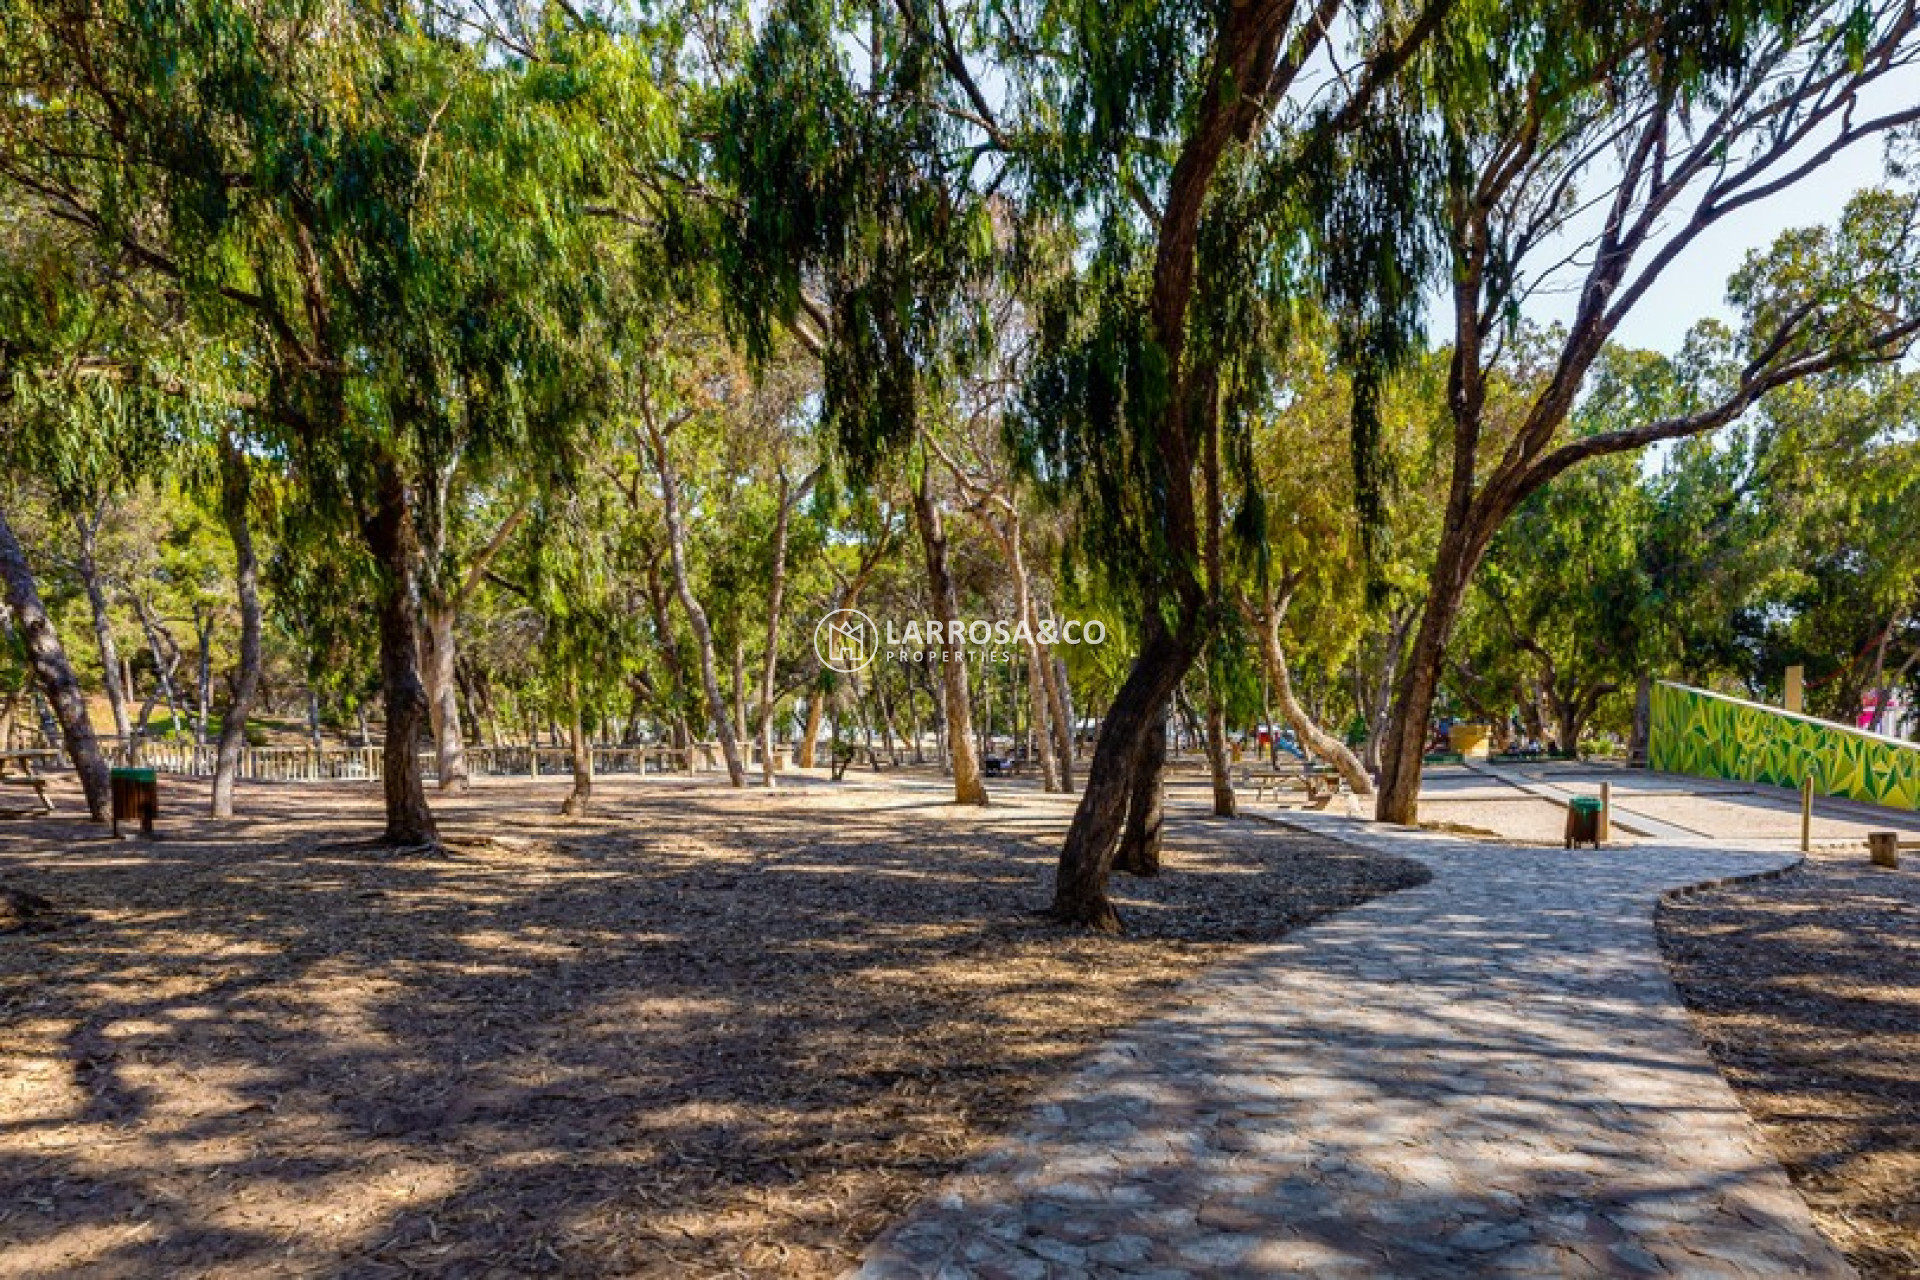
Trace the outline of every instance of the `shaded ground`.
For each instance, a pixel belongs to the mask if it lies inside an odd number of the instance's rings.
[[[1681,991],[1710,1050],[1828,1234],[1865,1276],[1920,1276],[1920,871],[1873,869],[1860,852],[1817,851],[1800,869],[1778,880],[1720,890],[1662,905],[1658,918],[1662,944]]]
[[[1205,964],[1310,918],[1425,877],[1414,864],[1255,823],[1176,822],[1164,880],[1122,885],[1131,938],[1061,935],[1029,914],[1045,901],[1065,805],[1034,795],[1008,797],[988,812],[953,810],[928,791],[813,786],[738,795],[701,781],[615,779],[604,784],[596,818],[572,824],[553,816],[565,784],[501,781],[443,808],[456,857],[396,862],[343,845],[370,832],[375,793],[362,786],[250,788],[246,803],[265,814],[225,826],[173,817],[160,844],[113,844],[73,819],[0,824],[0,882],[43,894],[71,913],[54,929],[0,936],[0,1274],[828,1274],[1012,1116],[1043,1082]],[[166,789],[173,814],[200,798],[177,784]]]

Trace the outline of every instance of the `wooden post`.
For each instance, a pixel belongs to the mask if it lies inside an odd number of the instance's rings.
[[[1603,844],[1610,842],[1611,804],[1611,782],[1603,780],[1600,785],[1601,810],[1598,819],[1598,841]]]
[[[1813,777],[1809,774],[1803,781],[1801,796],[1800,849],[1803,853],[1810,852],[1813,791]]]
[[[1868,835],[1870,860],[1873,865],[1892,869],[1899,869],[1899,836],[1897,832],[1873,832]]]

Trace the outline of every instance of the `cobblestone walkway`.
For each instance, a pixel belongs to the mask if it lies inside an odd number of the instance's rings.
[[[1322,921],[1194,983],[1179,1009],[1139,1025],[1092,1056],[999,1145],[876,1243],[859,1274],[869,1277],[1246,1276],[1847,1276],[1850,1269],[1825,1241],[1695,1038],[1659,957],[1650,914],[1663,891],[1791,866],[1790,856],[1654,846],[1572,853],[1496,847],[1309,818],[1298,824],[1420,858],[1434,869],[1433,881]]]

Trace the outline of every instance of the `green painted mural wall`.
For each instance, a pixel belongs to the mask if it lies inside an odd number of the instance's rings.
[[[1652,689],[1649,765],[1652,769],[1701,777],[1760,782],[1795,788],[1811,773],[1818,794],[1839,796],[1911,810],[1920,810],[1920,746],[1664,681]]]

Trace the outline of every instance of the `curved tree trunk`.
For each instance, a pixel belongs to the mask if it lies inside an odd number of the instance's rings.
[[[950,641],[942,646],[946,656],[941,663],[947,739],[956,803],[985,805],[988,801],[974,739],[968,674],[961,647]],[[924,551],[934,611],[943,628],[943,636],[949,636],[957,628],[959,615],[957,594],[947,562],[947,541],[940,511],[932,495],[929,470],[924,468],[913,495],[916,519]]]
[[[250,465],[240,445],[228,437],[222,459],[222,515],[235,551],[235,582],[241,620],[240,663],[229,704],[225,712],[212,785],[210,812],[214,818],[232,817],[235,780],[245,741],[246,724],[259,690],[262,663],[262,617],[258,589],[258,565],[250,527]]]
[[[1162,840],[1164,820],[1164,787],[1167,751],[1166,710],[1164,706],[1145,736],[1129,798],[1127,818],[1114,865],[1115,870],[1140,877],[1158,876],[1162,866]]]
[[[4,583],[9,610],[47,702],[51,705],[67,753],[76,768],[91,818],[105,822],[110,806],[108,767],[99,750],[79,683],[44,607],[25,555],[4,513],[0,511],[0,578]]]
[[[411,516],[411,500],[397,463],[388,456],[377,461],[375,507],[365,523],[365,535],[382,575],[379,615],[380,668],[386,724],[383,760],[386,824],[382,842],[401,847],[438,846],[438,831],[422,781],[418,750],[428,722],[427,696],[419,674],[416,625],[418,556]]]
[[[97,645],[103,665],[103,683],[122,750],[131,750],[131,725],[120,659],[113,634],[110,610],[96,560],[97,535],[107,507],[104,502],[92,515],[76,514],[74,518],[77,551],[75,565],[88,601]]]
[[[1112,702],[1098,737],[1086,784],[1062,848],[1050,914],[1058,921],[1116,933],[1122,924],[1105,891],[1129,808],[1142,753],[1156,724],[1164,731],[1166,705],[1198,652],[1198,600],[1184,610],[1179,633],[1169,629],[1154,609],[1145,618],[1142,650]]]
[[[649,418],[646,424],[656,471],[661,483],[663,513],[668,543],[670,567],[678,596],[695,636],[709,719],[722,748],[730,785],[739,788],[746,786],[746,776],[733,726],[733,717],[720,686],[714,637],[706,612],[692,590],[686,551],[686,533],[680,509],[680,496],[677,474],[667,450],[665,438]]]
[[[1382,770],[1376,804],[1377,820],[1411,826],[1416,824],[1427,726],[1433,709],[1445,646],[1459,613],[1464,593],[1449,592],[1437,580],[1398,683],[1382,753]]]
[[[1284,716],[1303,744],[1335,767],[1355,795],[1363,797],[1374,794],[1374,782],[1362,763],[1347,746],[1318,725],[1299,702],[1291,683],[1290,671],[1279,636],[1279,629],[1288,604],[1286,596],[1269,597],[1268,607],[1254,622],[1275,700]]]

